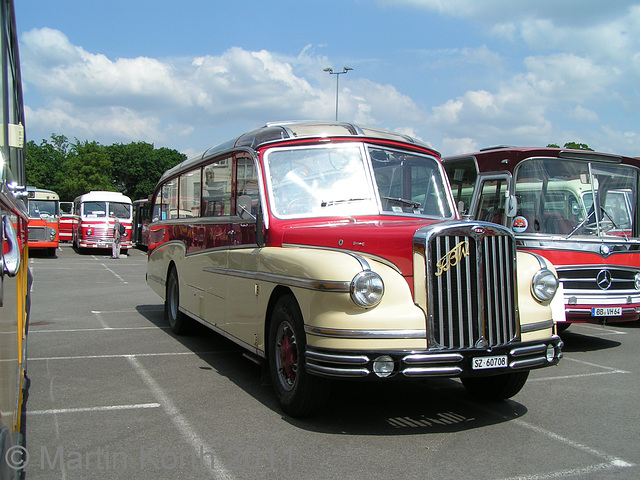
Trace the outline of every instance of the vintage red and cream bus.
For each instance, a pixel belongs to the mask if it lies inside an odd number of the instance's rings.
[[[0,233],[2,244],[0,255],[0,480],[23,478],[25,464],[28,459],[25,448],[26,406],[29,382],[27,375],[26,345],[30,299],[31,276],[28,266],[28,216],[26,207],[25,140],[23,100],[17,36],[13,2],[9,0],[0,0],[0,53],[2,57],[0,87],[1,116],[0,122]]]
[[[589,151],[552,148],[508,148],[502,147],[443,159],[456,201],[463,203],[463,210],[479,220],[491,221],[507,227],[514,232],[518,249],[542,255],[555,265],[563,289],[567,323],[560,326],[561,330],[576,322],[603,323],[638,320],[640,313],[640,237],[638,218],[639,159]]]
[[[28,239],[28,243],[30,250],[37,249],[45,249],[51,256],[55,255],[59,242],[59,219],[60,215],[58,194],[50,190],[27,186],[27,199],[29,220],[28,227],[29,234]]]
[[[173,333],[184,333],[195,320],[238,343],[268,370],[282,410],[293,416],[310,415],[326,401],[331,379],[422,379],[428,377],[460,377],[468,392],[492,399],[510,398],[522,388],[531,369],[555,365],[561,357],[561,341],[555,332],[551,305],[558,283],[551,264],[538,255],[516,251],[513,233],[504,226],[460,219],[438,153],[416,139],[396,133],[344,123],[294,122],[269,124],[184,161],[163,174],[153,196],[147,282],[165,301],[165,314]]]
[[[74,201],[74,213],[79,222],[74,226],[73,237],[73,245],[81,251],[85,249],[100,249],[111,248],[116,217],[125,227],[126,231],[121,240],[121,249],[126,253],[132,246],[131,238],[132,218],[132,202],[130,198],[119,192],[105,191],[93,191],[77,197]]]
[[[60,202],[59,235],[59,242],[73,242],[73,237],[74,225],[77,225],[78,221],[78,217],[74,215],[74,206],[73,202]]]

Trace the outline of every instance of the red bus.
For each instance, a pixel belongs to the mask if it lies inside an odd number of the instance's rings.
[[[113,230],[116,217],[125,227],[126,231],[122,238],[121,248],[126,254],[132,246],[131,236],[132,222],[132,203],[130,198],[119,192],[105,191],[92,191],[77,197],[74,201],[74,213],[78,220],[78,225],[74,225],[73,238],[73,245],[81,251],[85,249],[102,249],[111,248],[113,235]]]
[[[27,198],[29,221],[28,228],[29,232],[28,243],[30,249],[46,249],[50,256],[54,256],[58,247],[59,239],[59,198],[58,194],[50,190],[43,189],[27,186]]]
[[[26,193],[24,112],[17,36],[13,1],[9,0],[0,0],[0,53],[2,57],[0,73],[0,151],[2,158],[0,165],[0,238],[2,242],[0,253],[0,282],[2,294],[0,305],[0,480],[23,478],[24,465],[28,458],[25,454],[26,402],[29,384],[27,375],[26,346],[29,314],[31,274],[28,265],[28,215],[25,199]]]
[[[59,234],[59,242],[73,242],[73,237],[74,225],[78,224],[78,219],[73,212],[73,202],[60,202]]]
[[[461,210],[480,220],[495,222],[515,232],[518,250],[541,254],[555,265],[562,285],[567,323],[559,326],[562,330],[572,323],[607,323],[639,320],[640,312],[640,233],[638,188],[640,180],[640,159],[589,151],[548,148],[527,148],[497,147],[470,154],[444,158],[444,164],[457,202],[461,203]]]
[[[458,376],[471,394],[496,400],[512,397],[524,386],[530,370],[558,364],[562,341],[555,333],[553,301],[558,283],[551,264],[538,255],[516,251],[514,235],[504,226],[460,219],[438,153],[419,140],[393,132],[336,122],[275,122],[194,156],[164,173],[154,192],[146,282],[165,300],[165,316],[173,333],[186,333],[196,321],[241,345],[248,356],[265,366],[282,410],[293,416],[311,415],[326,401],[332,379],[385,381]]]

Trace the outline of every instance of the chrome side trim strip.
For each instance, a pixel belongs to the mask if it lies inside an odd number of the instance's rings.
[[[536,331],[545,329],[552,328],[554,323],[553,319],[537,322],[531,324],[527,324],[521,325],[521,333],[528,333]]]
[[[247,271],[234,269],[214,267],[204,267],[203,271],[216,274],[241,278],[251,279],[255,281],[262,281],[313,290],[346,293],[350,293],[350,282],[336,281],[326,281],[314,279],[308,279],[286,275],[261,272]]]
[[[336,338],[361,339],[426,339],[426,330],[360,330],[323,328],[319,327],[305,326],[305,333],[318,336]]]

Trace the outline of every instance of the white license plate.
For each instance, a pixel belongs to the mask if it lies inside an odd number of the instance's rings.
[[[598,307],[596,308],[592,308],[591,313],[592,317],[615,316],[622,316],[622,307]]]
[[[472,369],[475,370],[487,369],[498,368],[504,368],[508,366],[508,361],[506,355],[501,355],[499,356],[476,357],[472,359]]]
[[[97,248],[104,248],[111,247],[111,245],[106,243],[98,243],[97,246]]]

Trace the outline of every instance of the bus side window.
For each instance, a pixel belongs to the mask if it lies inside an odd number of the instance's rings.
[[[201,216],[208,217],[227,216],[231,214],[231,197],[232,177],[231,173],[232,159],[228,158],[216,162],[208,166],[204,167],[203,178],[204,180],[202,190],[202,209]]]
[[[237,161],[236,180],[237,178],[236,199],[236,204],[237,206],[241,197],[248,197],[250,200],[250,212],[253,216],[257,215],[259,199],[259,190],[257,177],[257,173],[252,160],[248,158],[239,158]],[[249,203],[246,199],[245,203]]]

